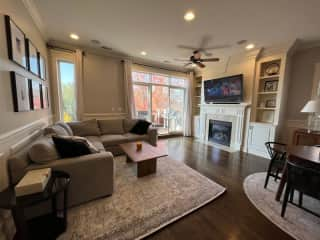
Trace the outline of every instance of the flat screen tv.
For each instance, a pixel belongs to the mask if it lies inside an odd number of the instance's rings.
[[[243,76],[244,75],[241,74],[237,75],[209,80],[204,81],[204,90],[205,102],[208,103],[241,103],[243,100]]]

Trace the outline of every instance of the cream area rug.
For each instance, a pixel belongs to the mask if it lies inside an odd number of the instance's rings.
[[[136,167],[135,163],[126,163],[125,157],[118,157],[114,159],[116,164],[115,175],[115,190],[112,196],[90,202],[71,209],[68,211],[68,227],[67,232],[60,236],[61,240],[70,239],[95,240],[110,239],[114,240],[119,239],[141,239],[212,201],[224,193],[225,188],[202,175],[182,163],[166,158],[162,158],[158,159],[157,168],[157,173],[141,178],[136,178]]]
[[[269,181],[267,189],[264,189],[264,184],[266,173],[256,173],[249,176],[245,179],[243,184],[246,195],[259,211],[263,214],[271,221],[294,238],[301,240],[320,240],[320,218],[317,217],[289,203],[288,203],[284,219],[281,216],[282,201],[279,202],[275,201],[275,197],[279,182],[279,179],[276,183],[272,177],[271,177]],[[308,197],[304,195],[303,198],[303,206],[315,212],[320,213],[320,201]],[[295,191],[294,202],[298,204],[298,193]]]

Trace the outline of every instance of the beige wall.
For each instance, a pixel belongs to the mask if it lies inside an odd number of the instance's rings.
[[[320,47],[315,48],[311,48],[298,51],[293,55],[292,59],[291,72],[290,76],[291,76],[289,88],[288,101],[287,120],[306,120],[307,116],[306,114],[301,114],[300,111],[306,102],[311,99],[314,72],[316,63],[320,63]]]
[[[86,53],[84,57],[84,78],[83,87],[84,91],[83,95],[84,99],[84,114],[112,114],[123,113],[125,112],[124,91],[123,79],[124,75],[123,71],[123,64],[119,58],[113,58],[105,56],[101,56],[89,53]]]
[[[29,112],[17,113],[13,112],[13,104],[11,90],[10,71],[15,71],[24,76],[30,78],[37,79],[37,78],[20,67],[8,60],[5,28],[3,15],[9,15],[24,32],[29,39],[33,42],[38,49],[47,60],[47,51],[46,44],[28,13],[21,0],[0,0],[0,191],[8,186],[7,157],[10,152],[10,147],[14,144],[32,135],[32,131],[34,131],[41,126],[40,121],[48,122],[51,114],[51,110],[42,110]],[[11,239],[14,232],[13,221],[9,213],[0,212],[0,239]],[[45,82],[49,85],[49,79]]]
[[[12,62],[8,60],[6,37],[4,23],[4,14],[10,15],[19,27],[23,30],[27,37],[31,39],[31,40],[43,55],[47,59],[47,51],[45,42],[36,27],[24,6],[21,0],[0,0],[0,77],[0,112],[1,116],[0,121],[0,134],[2,134],[16,129],[39,119],[46,117],[51,114],[49,110],[43,110],[20,113],[13,112],[13,104],[11,90],[10,71],[15,71],[27,77],[37,79],[37,78]]]

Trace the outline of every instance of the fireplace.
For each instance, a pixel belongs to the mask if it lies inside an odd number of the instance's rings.
[[[217,120],[211,120],[210,118],[209,123],[208,140],[213,143],[215,143],[230,147],[231,140],[232,126],[232,122]]]

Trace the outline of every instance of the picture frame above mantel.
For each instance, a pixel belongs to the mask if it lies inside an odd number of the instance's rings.
[[[26,48],[25,44],[26,38],[24,33],[12,19],[7,15],[4,16],[5,20],[5,26],[7,41],[8,58],[12,61],[25,69],[27,69],[27,57]]]

